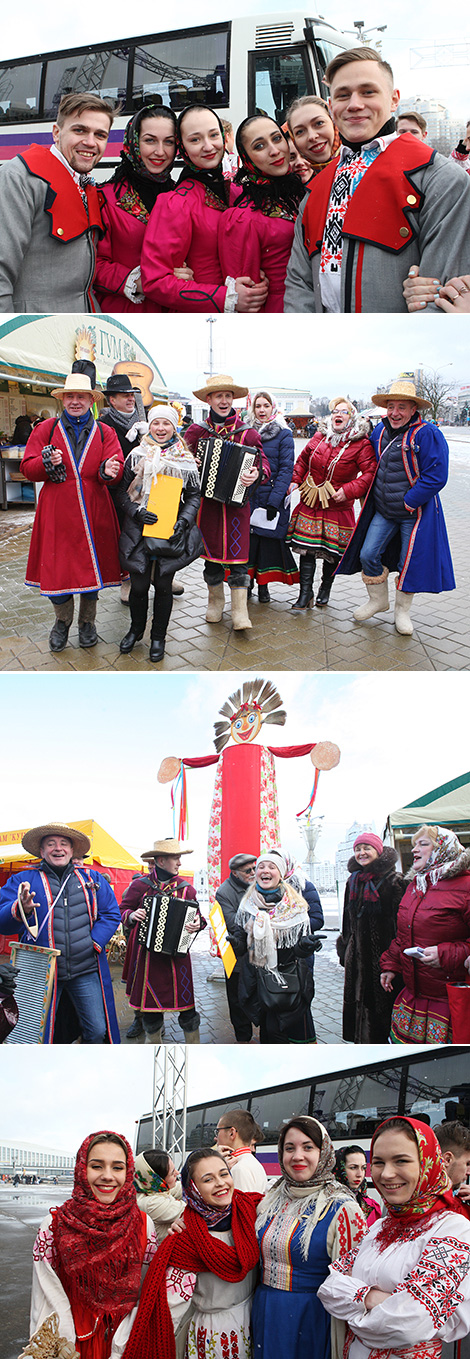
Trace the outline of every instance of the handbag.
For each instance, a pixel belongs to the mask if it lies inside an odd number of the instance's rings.
[[[166,558],[175,562],[184,557],[183,566],[189,565],[200,556],[203,549],[203,539],[198,526],[195,522],[192,526],[186,525],[184,548],[172,546],[170,540],[154,538],[147,536],[142,539],[146,550],[151,557]]]
[[[450,1010],[450,1015],[452,1027],[452,1042],[457,1043],[470,1043],[470,985],[458,985],[447,983],[446,986]]]
[[[309,969],[301,964],[298,959],[294,958],[273,973],[265,968],[259,969],[258,984],[258,992],[260,1001],[264,1009],[277,1011],[279,1015],[292,1018],[297,1011],[303,1011],[310,1005],[314,992],[314,986],[313,977]]]

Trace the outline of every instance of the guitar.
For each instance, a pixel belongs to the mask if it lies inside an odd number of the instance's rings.
[[[155,399],[150,389],[150,385],[154,379],[155,375],[151,367],[138,361],[122,361],[115,364],[113,370],[113,374],[125,373],[131,381],[133,386],[141,389],[143,403],[146,408],[153,405]]]

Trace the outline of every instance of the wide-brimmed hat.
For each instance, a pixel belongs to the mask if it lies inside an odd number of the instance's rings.
[[[75,373],[71,373],[66,376],[63,387],[52,390],[51,396],[62,399],[65,394],[80,393],[90,395],[95,400],[102,395],[101,391],[92,387],[91,381],[89,376],[85,374]]]
[[[86,856],[90,852],[91,842],[86,835],[74,828],[62,823],[49,823],[29,829],[22,839],[22,844],[25,850],[36,858],[41,858],[40,846],[43,839],[47,836],[57,835],[71,840],[73,855],[78,858]]]
[[[208,396],[217,392],[228,391],[232,392],[234,398],[240,398],[248,396],[248,388],[238,386],[231,376],[222,374],[210,378],[206,385],[192,394],[202,401],[207,401]]]
[[[412,381],[398,380],[393,383],[387,392],[381,392],[374,394],[371,398],[372,402],[377,406],[386,407],[389,400],[400,398],[413,402],[419,409],[428,408],[432,405],[431,401],[417,395],[415,385]]]
[[[161,855],[168,855],[173,856],[184,855],[194,853],[191,849],[187,848],[174,838],[169,837],[155,842],[152,850],[141,854],[141,859],[145,861],[149,860]]]

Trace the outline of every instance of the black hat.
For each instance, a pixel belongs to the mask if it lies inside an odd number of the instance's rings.
[[[108,396],[128,392],[134,392],[134,388],[129,377],[125,374],[114,374],[107,378],[105,391]]]
[[[92,362],[85,359],[78,360],[75,360],[71,370],[72,374],[81,374],[86,376],[90,379],[91,387],[96,389],[96,367]]]

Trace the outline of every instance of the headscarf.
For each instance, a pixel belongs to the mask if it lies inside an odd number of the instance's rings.
[[[234,1190],[231,1227],[234,1245],[230,1246],[212,1236],[203,1217],[189,1204],[184,1211],[184,1233],[169,1235],[161,1244],[148,1269],[141,1293],[137,1314],[126,1348],[126,1359],[156,1359],[175,1359],[175,1334],[168,1303],[166,1283],[166,1271],[168,1267],[196,1272],[209,1271],[227,1282],[241,1281],[259,1262],[259,1249],[255,1229],[256,1208],[261,1198],[259,1194]]]
[[[429,885],[435,885],[442,876],[446,876],[446,871],[451,863],[464,853],[464,847],[459,841],[457,836],[454,832],[440,826],[433,827],[437,832],[435,843],[424,869],[417,872],[413,879],[419,891],[424,895]]]
[[[266,390],[257,392],[252,400],[249,421],[250,426],[258,431],[260,435],[274,435],[276,432],[276,428],[288,428],[285,417],[274,396]],[[267,397],[272,407],[271,416],[266,420],[262,420],[257,417],[255,411],[257,398],[263,395]]]
[[[191,1176],[188,1166],[189,1156],[181,1170],[181,1179],[184,1202],[203,1218],[209,1228],[213,1228],[224,1223],[229,1230],[231,1219],[231,1205],[222,1208],[214,1207],[206,1203]],[[226,1162],[220,1153],[220,1159],[228,1169]]]
[[[169,1193],[170,1191],[166,1179],[161,1177],[148,1163],[144,1153],[141,1153],[136,1157],[134,1171],[134,1186],[137,1193],[146,1196],[153,1194]]]
[[[265,216],[286,218],[295,222],[298,213],[299,205],[305,191],[299,176],[288,169],[285,175],[268,176],[260,171],[254,164],[244,146],[242,138],[243,131],[247,124],[254,120],[252,115],[241,122],[236,134],[236,146],[241,161],[241,165],[234,178],[233,182],[241,187],[242,192],[235,205],[237,206],[244,200],[251,203],[253,207],[263,212]],[[269,119],[280,132],[288,147],[288,140],[284,132],[273,119]]]
[[[119,1140],[126,1150],[127,1160],[126,1178],[113,1203],[102,1206],[95,1197],[86,1175],[89,1148],[97,1139],[112,1136],[108,1130],[88,1135],[78,1150],[72,1197],[61,1206],[52,1209],[53,1266],[72,1305],[78,1302],[97,1314],[111,1314],[116,1324],[129,1313],[137,1302],[142,1267],[142,1215],[137,1205],[135,1188],[133,1184],[134,1162],[131,1147],[120,1133]]]
[[[133,215],[147,219],[159,194],[171,191],[175,187],[171,177],[171,171],[176,153],[176,145],[172,163],[161,174],[153,174],[146,169],[139,150],[140,132],[143,119],[162,116],[162,106],[149,104],[139,110],[129,121],[126,126],[119,164],[111,181],[118,189],[120,206]],[[171,123],[176,134],[176,118],[172,114]],[[167,115],[171,110],[165,110],[163,115],[170,127],[170,120]]]
[[[401,1121],[413,1130],[417,1145],[419,1160],[419,1177],[417,1185],[407,1202],[399,1205],[386,1205],[386,1214],[376,1238],[381,1252],[394,1242],[400,1240],[407,1228],[419,1224],[424,1229],[435,1215],[444,1211],[456,1211],[451,1183],[446,1171],[440,1146],[434,1133],[429,1126],[415,1119],[399,1115]],[[386,1120],[375,1130],[371,1143],[370,1155],[372,1160],[374,1145],[380,1134],[386,1131],[390,1120]]]
[[[356,1197],[349,1188],[338,1183],[335,1174],[335,1153],[332,1141],[325,1127],[315,1118],[302,1115],[297,1118],[292,1118],[282,1130],[278,1142],[278,1156],[282,1174],[264,1197],[257,1214],[257,1229],[264,1226],[278,1213],[305,1223],[300,1238],[301,1256],[307,1260],[313,1230],[326,1209],[334,1202],[339,1206],[347,1200],[354,1201]],[[318,1164],[313,1175],[301,1184],[291,1178],[283,1166],[283,1150],[286,1135],[291,1128],[298,1126],[314,1141],[313,1134],[321,1136],[321,1145]]]
[[[199,112],[203,110],[212,114],[218,123],[225,150],[225,135],[222,123],[218,115],[214,110],[199,104],[190,104],[185,107],[180,114],[177,121],[177,150],[184,163],[184,167],[179,176],[177,183],[178,185],[188,180],[194,180],[201,183],[215,195],[224,208],[228,206],[229,184],[224,178],[222,165],[223,151],[219,165],[213,169],[202,169],[194,165],[182,142],[181,131],[182,120],[187,112],[194,110]]]

